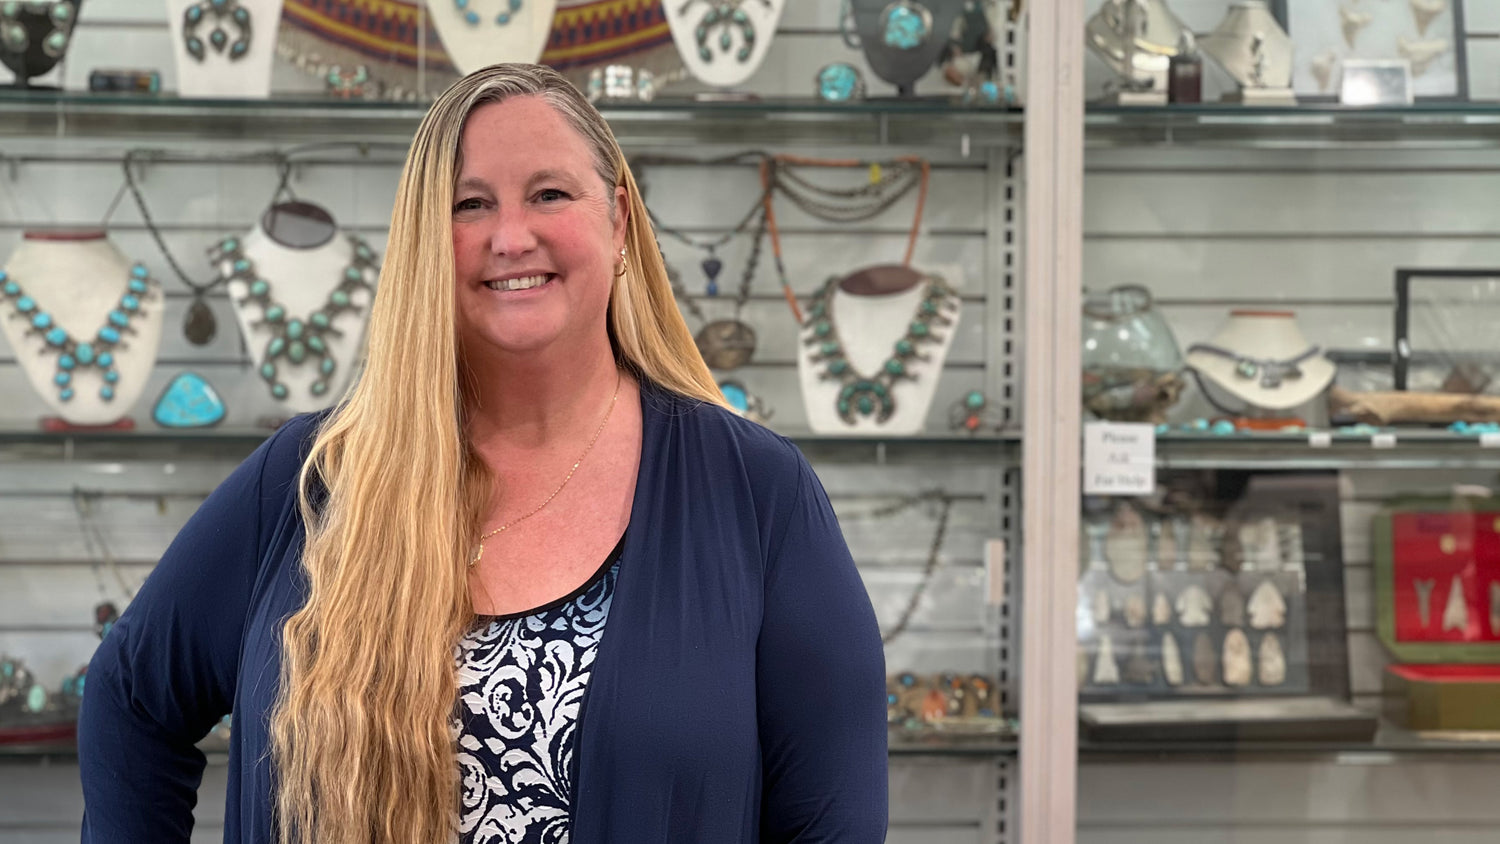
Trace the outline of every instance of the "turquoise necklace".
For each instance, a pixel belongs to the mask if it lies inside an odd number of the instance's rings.
[[[811,360],[821,365],[823,379],[843,383],[836,404],[839,416],[847,424],[855,424],[857,418],[874,416],[877,424],[884,424],[895,413],[896,405],[892,392],[896,381],[916,378],[911,372],[911,363],[928,359],[918,353],[918,345],[940,341],[942,337],[933,327],[952,325],[951,313],[957,306],[957,294],[937,275],[926,276],[926,289],[904,336],[894,344],[892,352],[874,376],[858,372],[848,360],[832,309],[832,297],[841,279],[832,278],[815,294],[807,312],[805,345],[817,348]]]
[[[694,30],[694,34],[700,59],[705,62],[712,62],[714,53],[710,46],[711,33],[715,28],[719,29],[718,45],[721,53],[728,53],[734,45],[733,32],[739,30],[741,46],[735,54],[736,61],[746,64],[752,55],[757,37],[754,22],[741,7],[748,0],[685,0],[678,14],[686,15],[695,2],[704,2],[707,7]],[[773,8],[768,0],[759,0],[768,10]]]
[[[324,338],[341,335],[332,323],[342,313],[358,313],[364,309],[353,301],[352,294],[358,290],[372,291],[378,268],[373,250],[357,237],[349,235],[353,254],[336,287],[321,307],[304,318],[291,317],[284,306],[273,300],[271,284],[257,274],[253,262],[243,254],[241,242],[236,238],[226,238],[210,250],[210,260],[217,265],[227,264],[225,281],[244,283],[245,294],[238,299],[238,305],[253,303],[261,309],[261,318],[255,325],[273,333],[263,352],[258,374],[268,384],[272,396],[279,400],[287,398],[290,389],[279,379],[279,362],[295,367],[310,363],[317,365],[319,376],[309,389],[314,396],[327,394],[337,366]]]
[[[136,263],[130,271],[126,291],[107,316],[107,321],[90,342],[82,342],[56,324],[52,316],[40,307],[16,281],[0,270],[0,293],[13,310],[13,317],[28,320],[29,326],[27,333],[41,336],[47,343],[44,351],[57,354],[56,371],[53,379],[60,401],[69,401],[75,397],[75,377],[91,369],[100,370],[103,382],[98,394],[103,401],[113,401],[120,373],[114,367],[114,351],[125,347],[122,336],[135,333],[131,320],[144,316],[143,303],[154,296],[155,283],[142,264]]]
[[[523,4],[522,0],[504,0],[505,10],[497,14],[494,22],[498,25],[505,26],[510,23],[514,15],[520,11]],[[481,21],[481,15],[471,8],[471,0],[454,0],[455,6],[468,24],[476,27]]]

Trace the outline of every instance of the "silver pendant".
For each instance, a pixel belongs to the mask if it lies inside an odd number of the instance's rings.
[[[1250,626],[1254,629],[1263,630],[1283,627],[1285,622],[1286,606],[1284,598],[1270,580],[1265,580],[1254,590],[1249,601],[1248,610],[1250,618]]]
[[[1111,573],[1122,583],[1132,584],[1140,580],[1145,574],[1148,542],[1148,535],[1145,521],[1135,507],[1123,502],[1117,506],[1110,523],[1109,532],[1105,541],[1105,551]]]
[[[1167,684],[1174,687],[1179,686],[1183,683],[1183,670],[1180,650],[1175,638],[1171,633],[1165,633],[1162,640],[1161,653],[1164,678]]]
[[[1451,582],[1449,594],[1444,612],[1442,628],[1444,632],[1466,630],[1468,623],[1468,612],[1461,577],[1455,575]]]
[[[1225,685],[1240,687],[1249,685],[1252,677],[1251,648],[1247,636],[1241,629],[1229,630],[1224,641],[1222,661]]]
[[[1179,595],[1176,602],[1176,609],[1181,624],[1185,627],[1193,628],[1198,627],[1206,627],[1209,623],[1213,603],[1207,592],[1200,586],[1192,585],[1183,590]]]
[[[704,360],[711,369],[726,371],[737,369],[750,361],[756,346],[757,336],[753,328],[747,324],[737,320],[716,320],[705,325],[695,337],[695,342]]]
[[[1259,648],[1258,659],[1258,681],[1261,686],[1277,686],[1283,684],[1286,678],[1286,667],[1285,656],[1277,635],[1269,632],[1262,640]]]

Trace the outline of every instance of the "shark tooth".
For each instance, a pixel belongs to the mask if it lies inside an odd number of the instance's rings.
[[[1417,26],[1418,33],[1425,36],[1428,28],[1434,19],[1446,12],[1448,8],[1448,0],[1409,0]]]
[[[1409,60],[1412,66],[1412,76],[1420,76],[1425,73],[1431,63],[1450,49],[1450,42],[1445,39],[1432,39],[1417,41],[1409,41],[1403,37],[1398,37],[1397,49],[1401,56]]]
[[[1320,92],[1330,90],[1334,70],[1338,63],[1338,55],[1332,50],[1327,50],[1310,60],[1310,70],[1317,81]]]
[[[1352,49],[1360,32],[1373,21],[1373,15],[1357,11],[1341,5],[1340,10],[1340,15],[1343,35],[1348,46]]]

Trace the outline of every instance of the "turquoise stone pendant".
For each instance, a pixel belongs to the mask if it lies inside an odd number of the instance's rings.
[[[923,6],[911,0],[898,0],[886,7],[881,16],[881,24],[883,40],[886,46],[903,50],[914,50],[926,43],[932,35],[933,26],[931,13]]]
[[[216,425],[225,418],[227,411],[224,403],[214,388],[203,377],[191,372],[184,372],[176,377],[159,398],[153,409],[153,419],[159,426],[178,429],[208,427]]]
[[[824,66],[817,74],[817,89],[819,98],[824,102],[837,103],[845,103],[863,99],[865,92],[865,83],[859,70],[848,63],[839,62]]]

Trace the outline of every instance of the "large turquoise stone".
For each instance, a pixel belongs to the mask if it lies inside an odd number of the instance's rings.
[[[78,343],[74,350],[74,356],[79,364],[87,366],[94,361],[95,354],[92,345],[88,343]]]
[[[848,102],[855,99],[859,92],[860,76],[857,70],[850,65],[843,63],[835,63],[825,67],[818,73],[818,90],[820,98],[829,102]]]
[[[304,323],[300,320],[295,319],[288,322],[286,329],[286,336],[292,340],[297,340],[302,337],[304,330]]]
[[[125,295],[121,301],[121,308],[126,311],[131,312],[138,310],[140,303],[138,298],[132,295]]]
[[[907,6],[901,5],[890,9],[885,18],[883,38],[886,45],[897,49],[908,50],[915,49],[923,44],[929,35],[927,22],[917,10]]]
[[[59,327],[54,327],[46,333],[45,338],[48,343],[55,346],[60,346],[64,344],[68,337],[67,332],[63,329]]]
[[[157,402],[153,410],[153,419],[160,426],[170,428],[189,428],[214,426],[226,417],[226,408],[221,398],[210,384],[202,377],[192,372],[184,372],[173,380]]]
[[[47,693],[44,687],[40,683],[32,686],[28,692],[25,705],[27,711],[33,713],[39,713],[45,709],[47,702]]]
[[[52,323],[52,319],[49,314],[42,312],[35,315],[32,319],[32,326],[39,330],[45,330],[51,327]]]
[[[745,389],[738,384],[725,382],[719,385],[724,396],[731,406],[742,413],[748,411],[748,395]]]
[[[98,355],[97,362],[100,367],[108,368],[112,366],[113,362],[113,358],[112,353],[105,352]]]
[[[6,282],[3,287],[4,294],[8,296],[15,296],[19,294],[21,289],[15,282]]]
[[[129,323],[129,318],[127,314],[120,310],[110,311],[108,318],[109,322],[115,326],[122,328],[127,327]]]
[[[98,331],[98,338],[103,342],[113,345],[118,344],[120,340],[120,335],[117,329],[106,326]]]

